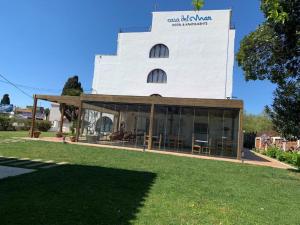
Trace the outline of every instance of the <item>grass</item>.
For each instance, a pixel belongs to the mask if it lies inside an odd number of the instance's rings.
[[[151,225],[170,224],[263,224],[298,225],[300,220],[300,173],[284,170],[218,161],[206,160],[121,150],[116,150],[55,143],[28,141],[24,143],[6,144],[0,144],[0,155],[35,158],[41,158],[46,160],[69,161],[71,165],[38,171],[30,174],[0,180],[0,224],[36,225],[73,224],[91,225],[98,224],[147,224]],[[7,136],[0,133],[0,141],[3,136]]]
[[[15,137],[29,137],[29,131],[0,131],[0,142],[2,138],[3,139]],[[41,137],[54,137],[56,134],[56,132],[41,132]]]

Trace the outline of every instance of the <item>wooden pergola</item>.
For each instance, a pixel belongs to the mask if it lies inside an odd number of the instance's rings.
[[[147,105],[151,107],[150,113],[149,130],[149,140],[148,149],[152,149],[153,121],[154,119],[155,105],[176,106],[198,107],[209,108],[234,109],[239,110],[238,142],[237,145],[238,146],[237,157],[239,160],[241,157],[243,138],[242,124],[243,112],[243,100],[221,99],[208,99],[186,98],[163,97],[155,96],[131,96],[111,95],[89,94],[83,94],[80,96],[64,96],[42,95],[34,95],[34,100],[32,122],[31,133],[31,137],[33,137],[34,127],[35,129],[35,123],[37,103],[38,100],[43,100],[57,103],[61,104],[62,108],[60,128],[60,131],[62,131],[64,111],[65,105],[70,105],[78,107],[78,120],[76,130],[76,141],[80,140],[79,139],[81,122],[82,120],[82,109],[86,109],[98,111],[104,111],[113,114],[115,113],[115,111],[97,106],[97,102],[105,103],[138,104]]]

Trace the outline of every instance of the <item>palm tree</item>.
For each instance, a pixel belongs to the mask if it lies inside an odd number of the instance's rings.
[[[199,11],[204,5],[204,0],[193,0],[192,3],[196,11]]]

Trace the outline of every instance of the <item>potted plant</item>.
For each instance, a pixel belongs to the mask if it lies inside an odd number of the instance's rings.
[[[59,138],[63,137],[63,133],[61,132],[57,132],[56,135],[57,138]]]
[[[34,138],[39,138],[39,137],[41,133],[40,131],[34,131],[33,134]]]

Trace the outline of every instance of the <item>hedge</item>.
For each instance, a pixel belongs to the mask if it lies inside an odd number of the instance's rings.
[[[284,151],[276,147],[270,147],[265,151],[261,153],[264,154],[272,158],[275,158],[280,161],[285,162],[289,164],[293,165],[299,168],[300,170],[300,152],[298,151]]]

